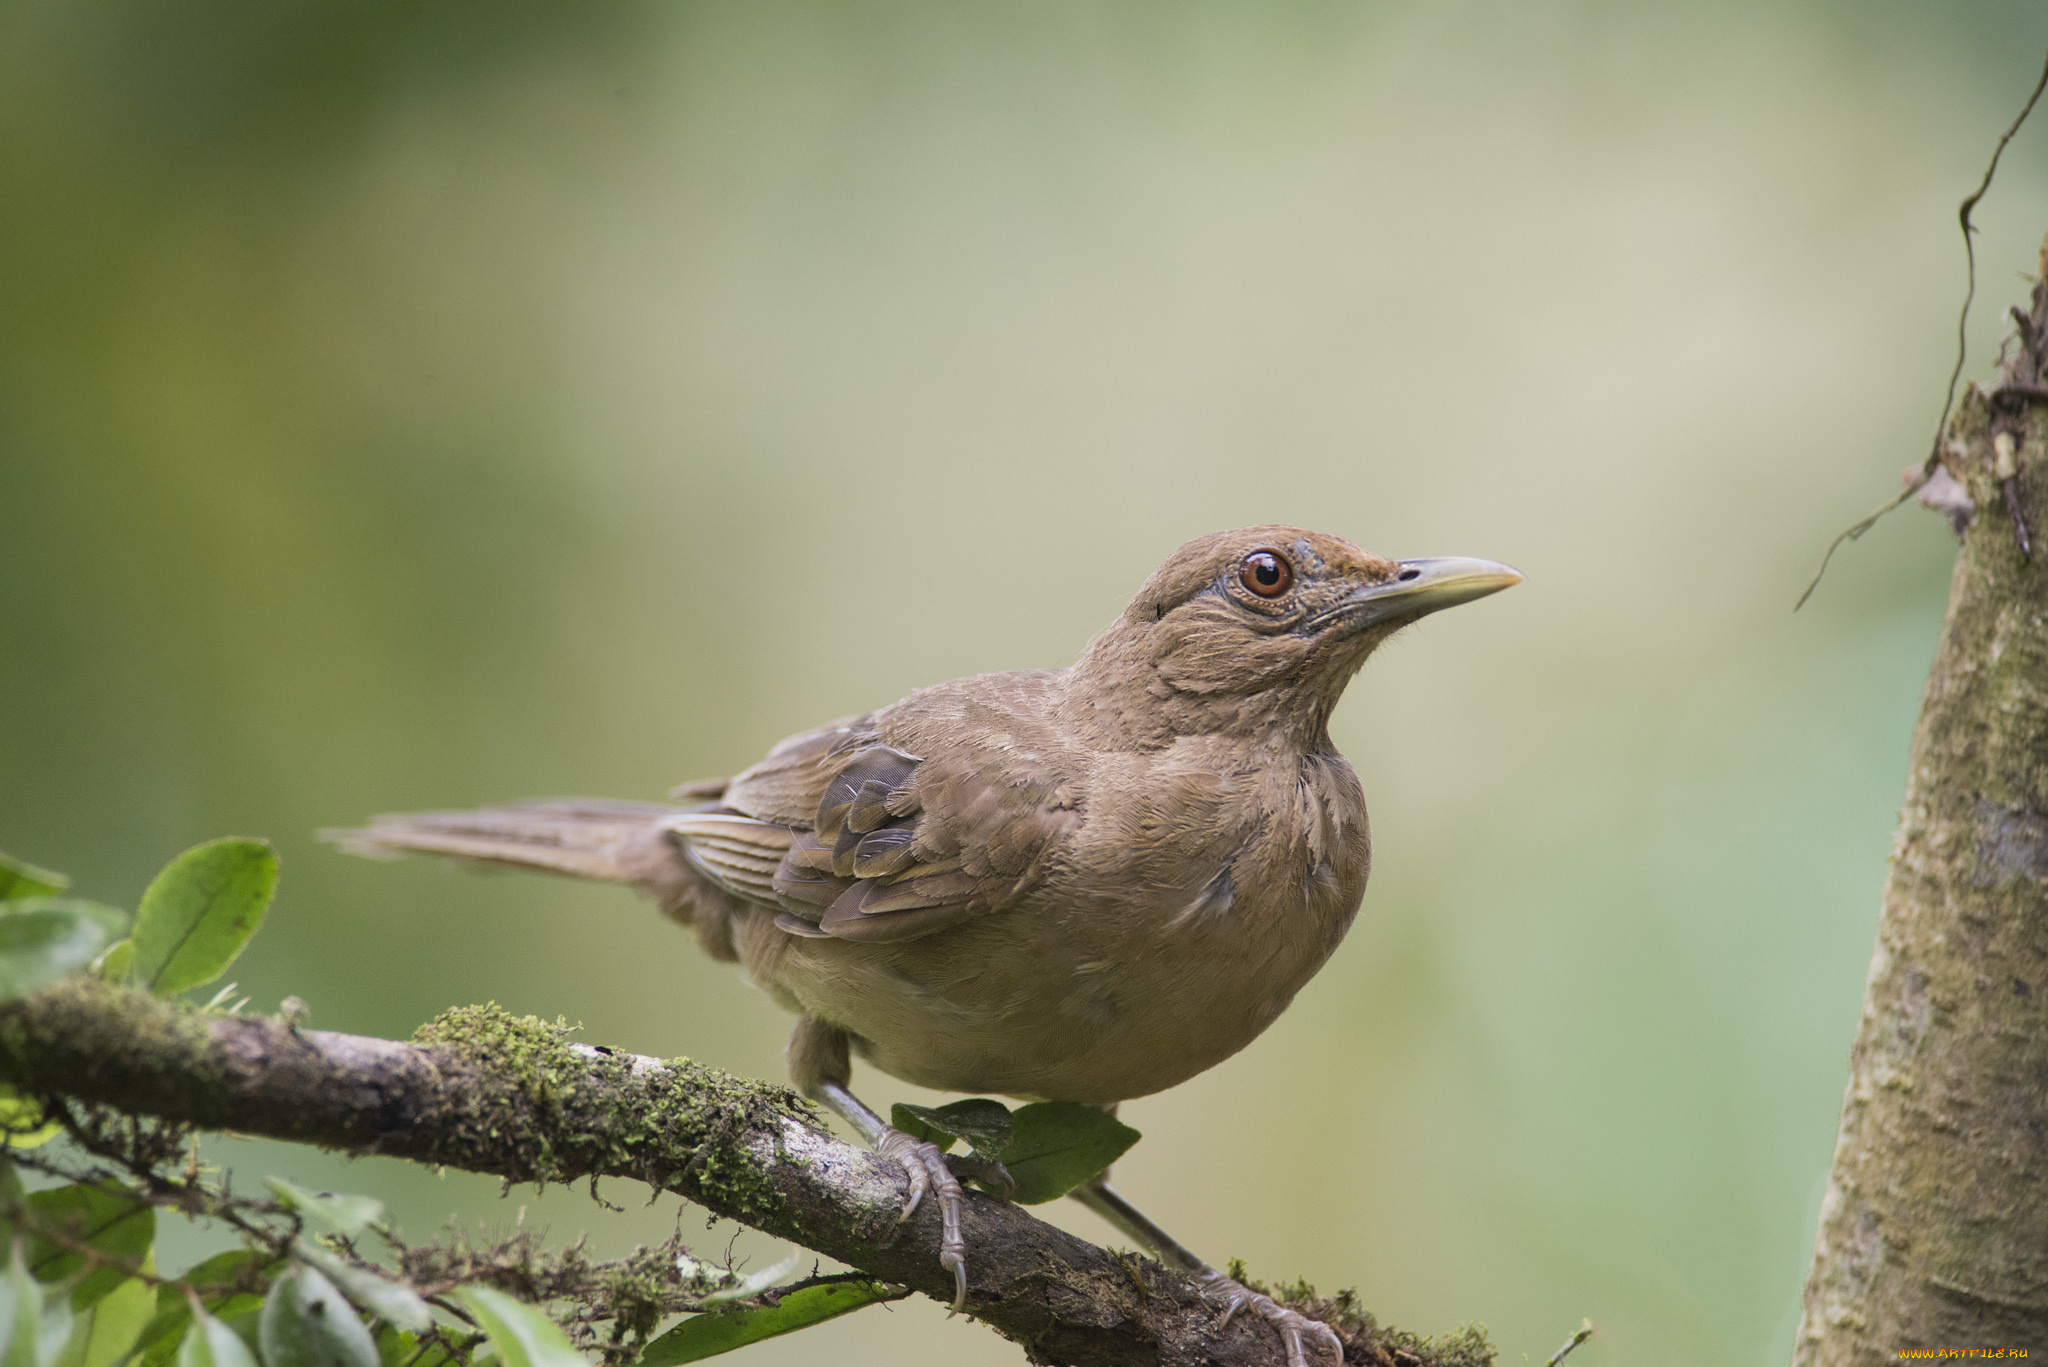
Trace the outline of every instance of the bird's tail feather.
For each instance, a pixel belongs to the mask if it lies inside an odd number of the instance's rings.
[[[407,852],[435,853],[472,862],[537,870],[602,881],[641,885],[675,862],[675,852],[656,823],[682,809],[667,804],[567,799],[512,804],[473,810],[381,815],[362,828],[325,830],[319,834],[348,852],[372,858],[391,859]]]
[[[432,853],[479,865],[520,868],[627,885],[656,900],[666,914],[697,929],[707,951],[722,959],[733,959],[729,922],[736,905],[689,868],[660,823],[687,807],[669,804],[592,799],[557,799],[475,809],[375,816],[366,827],[323,830],[319,835],[349,853],[388,860],[409,852]]]

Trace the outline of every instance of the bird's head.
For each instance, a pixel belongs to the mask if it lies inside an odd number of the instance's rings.
[[[1176,735],[1281,727],[1306,739],[1318,738],[1345,686],[1377,645],[1401,627],[1429,613],[1493,593],[1519,582],[1523,576],[1505,565],[1480,559],[1438,558],[1395,561],[1375,556],[1337,537],[1284,526],[1259,526],[1218,533],[1187,543],[1148,579],[1124,613],[1097,637],[1073,672],[1073,695],[1102,724],[1139,743],[1162,743]]]

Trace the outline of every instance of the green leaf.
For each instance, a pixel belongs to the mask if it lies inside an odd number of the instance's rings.
[[[691,1317],[648,1344],[636,1367],[670,1367],[709,1358],[770,1337],[792,1332],[876,1303],[900,1299],[910,1294],[907,1288],[871,1281],[848,1281],[806,1287],[781,1296],[778,1305],[731,1311],[709,1312]]]
[[[239,1335],[220,1320],[202,1311],[196,1315],[179,1346],[175,1359],[176,1367],[257,1367],[256,1359]]]
[[[97,971],[104,982],[122,984],[127,981],[135,955],[135,947],[132,935],[116,941],[100,957]]]
[[[258,1312],[246,1314],[235,1320],[222,1320],[243,1343],[252,1357],[261,1361],[260,1331],[262,1316],[259,1308]]]
[[[282,1178],[268,1177],[265,1183],[281,1202],[332,1233],[345,1237],[354,1237],[382,1217],[384,1208],[381,1201],[367,1196],[312,1192]]]
[[[190,1303],[177,1288],[167,1285],[159,1288],[159,1305],[156,1313],[143,1329],[132,1349],[136,1367],[166,1367],[170,1364],[191,1321]],[[165,1296],[174,1297],[175,1305],[165,1305]]]
[[[944,1153],[959,1137],[926,1118],[933,1114],[933,1108],[915,1106],[905,1103],[892,1104],[890,1123],[891,1127],[919,1141],[933,1143]]]
[[[1139,1132],[1094,1107],[1068,1102],[1046,1102],[1029,1104],[1012,1113],[1013,1135],[999,1157],[1017,1183],[1013,1199],[1022,1204],[1040,1204],[1064,1195],[1104,1169],[1140,1138]]]
[[[242,1282],[251,1269],[258,1274],[266,1273],[284,1261],[265,1250],[243,1247],[214,1255],[188,1268],[180,1279],[195,1288],[207,1302],[207,1309],[218,1318],[227,1320],[237,1317],[219,1308],[224,1291]],[[184,1294],[174,1286],[160,1289],[160,1310],[164,1308],[165,1297],[190,1306]],[[249,1299],[261,1301],[261,1292]],[[247,1292],[237,1292],[232,1295],[247,1297]],[[267,1286],[269,1277],[261,1277],[263,1284]]]
[[[1003,1103],[987,1098],[968,1098],[936,1109],[900,1103],[892,1107],[892,1125],[917,1139],[939,1144],[943,1152],[956,1138],[965,1139],[978,1157],[994,1161],[1013,1136],[1013,1115]]]
[[[40,868],[0,852],[0,900],[9,900],[55,896],[69,886],[70,880],[66,875]]]
[[[129,1278],[77,1317],[68,1342],[54,1367],[108,1367],[129,1352],[153,1316],[156,1299],[153,1289],[139,1278]]]
[[[7,1277],[0,1284],[0,1333],[4,1333],[4,1346],[0,1346],[0,1367],[50,1367],[69,1339],[74,1318],[69,1298],[60,1294],[46,1304],[41,1286],[28,1271],[19,1243],[14,1246]]]
[[[157,1314],[143,1330],[132,1350],[134,1367],[171,1367],[193,1322],[190,1301],[178,1287],[168,1285],[159,1289],[166,1296],[175,1300],[174,1308],[160,1299]],[[236,1292],[214,1308],[217,1319],[242,1341],[253,1359],[256,1353],[255,1330],[264,1296]]]
[[[373,1337],[340,1292],[317,1269],[301,1265],[276,1280],[263,1306],[259,1329],[261,1356],[265,1367],[381,1367]]]
[[[0,902],[0,1001],[21,997],[89,963],[121,935],[128,919],[124,913],[93,903],[71,899],[41,897]]]
[[[438,1341],[430,1343],[422,1350],[419,1334],[398,1330],[387,1323],[378,1331],[377,1342],[383,1367],[453,1367],[453,1360],[446,1346]]]
[[[891,1125],[915,1138],[947,1148],[957,1139],[966,1139],[977,1158],[1003,1163],[1017,1184],[1013,1199],[1024,1204],[1039,1204],[1061,1197],[1102,1170],[1136,1142],[1140,1134],[1099,1109],[1074,1103],[1034,1103],[1012,1112],[1000,1102],[987,1098],[971,1098],[934,1108],[899,1103],[892,1107]]]
[[[12,1245],[8,1274],[0,1282],[0,1367],[16,1367],[17,1362],[25,1361],[28,1367],[34,1367],[34,1346],[42,1305],[41,1287],[27,1274],[20,1242],[16,1240]]]
[[[252,1266],[262,1273],[282,1263],[267,1252],[242,1248],[215,1255],[185,1270],[181,1279],[195,1288],[206,1302],[206,1308],[222,1322],[237,1322],[262,1307],[263,1294],[230,1290]],[[138,1367],[168,1367],[191,1321],[191,1301],[178,1286],[166,1284],[158,1288],[156,1311],[134,1346]]]
[[[378,1274],[355,1266],[308,1239],[302,1237],[294,1241],[293,1250],[300,1258],[318,1268],[353,1302],[375,1316],[397,1327],[417,1333],[424,1333],[433,1325],[432,1313],[425,1301],[409,1288]]]
[[[27,1199],[30,1210],[100,1253],[140,1266],[150,1251],[155,1233],[155,1209],[118,1184],[82,1183],[35,1193]],[[41,1238],[31,1237],[28,1242],[28,1268],[35,1278],[46,1283],[66,1279],[84,1267],[85,1259]],[[86,1273],[71,1290],[71,1308],[83,1311],[117,1288],[129,1275],[119,1267],[99,1266]]]
[[[232,963],[259,926],[277,884],[277,856],[266,842],[229,837],[199,845],[176,857],[146,889],[136,919],[132,979],[157,996],[168,996],[216,978]]]
[[[709,1305],[750,1298],[785,1280],[801,1266],[806,1256],[802,1249],[793,1249],[785,1258],[770,1266],[743,1277],[734,1279],[730,1283],[699,1298],[701,1304]]]
[[[543,1311],[492,1288],[472,1285],[456,1293],[507,1367],[590,1367],[588,1360],[571,1346],[564,1332]]]

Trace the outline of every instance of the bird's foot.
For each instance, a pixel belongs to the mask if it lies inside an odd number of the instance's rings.
[[[1280,1335],[1287,1355],[1287,1367],[1310,1367],[1308,1345],[1313,1344],[1319,1356],[1338,1367],[1343,1364],[1343,1345],[1335,1332],[1326,1324],[1281,1305],[1269,1296],[1252,1290],[1211,1267],[1196,1277],[1204,1297],[1224,1310],[1216,1326],[1220,1329],[1241,1310],[1248,1310],[1273,1325]]]
[[[1013,1200],[1017,1184],[1005,1165],[1000,1162],[970,1154],[947,1154],[944,1160],[956,1176],[963,1180],[974,1181],[986,1191],[1004,1201]]]
[[[955,1314],[964,1309],[967,1286],[965,1255],[966,1247],[961,1227],[962,1188],[938,1146],[918,1140],[896,1129],[887,1129],[876,1146],[876,1152],[902,1166],[908,1178],[908,1189],[898,1222],[909,1219],[929,1191],[934,1193],[942,1220],[940,1263],[953,1272],[956,1294],[951,1310]]]

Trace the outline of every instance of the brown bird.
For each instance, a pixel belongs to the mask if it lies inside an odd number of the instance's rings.
[[[844,1117],[909,1175],[905,1217],[932,1190],[944,1216],[941,1261],[955,1272],[958,1310],[969,1286],[959,1223],[962,1188],[936,1148],[894,1130],[848,1091],[852,1053],[898,1078],[933,1089],[1110,1106],[1173,1086],[1238,1052],[1273,1021],[1337,947],[1359,907],[1371,859],[1366,807],[1357,777],[1329,739],[1328,720],[1346,685],[1380,641],[1421,616],[1519,583],[1514,569],[1478,559],[1383,560],[1335,537],[1277,525],[1204,536],[1176,552],[1071,668],[987,674],[933,685],[884,708],[789,737],[743,774],[675,789],[698,806],[572,801],[377,818],[367,829],[332,833],[349,849],[379,856],[410,849],[624,883],[641,890],[800,1018],[787,1051],[793,1082]],[[1221,1275],[1097,1181],[1073,1193],[1154,1252],[1200,1277],[1229,1314],[1245,1306],[1276,1324],[1293,1367],[1306,1367],[1306,1340],[1342,1359],[1334,1333]]]

